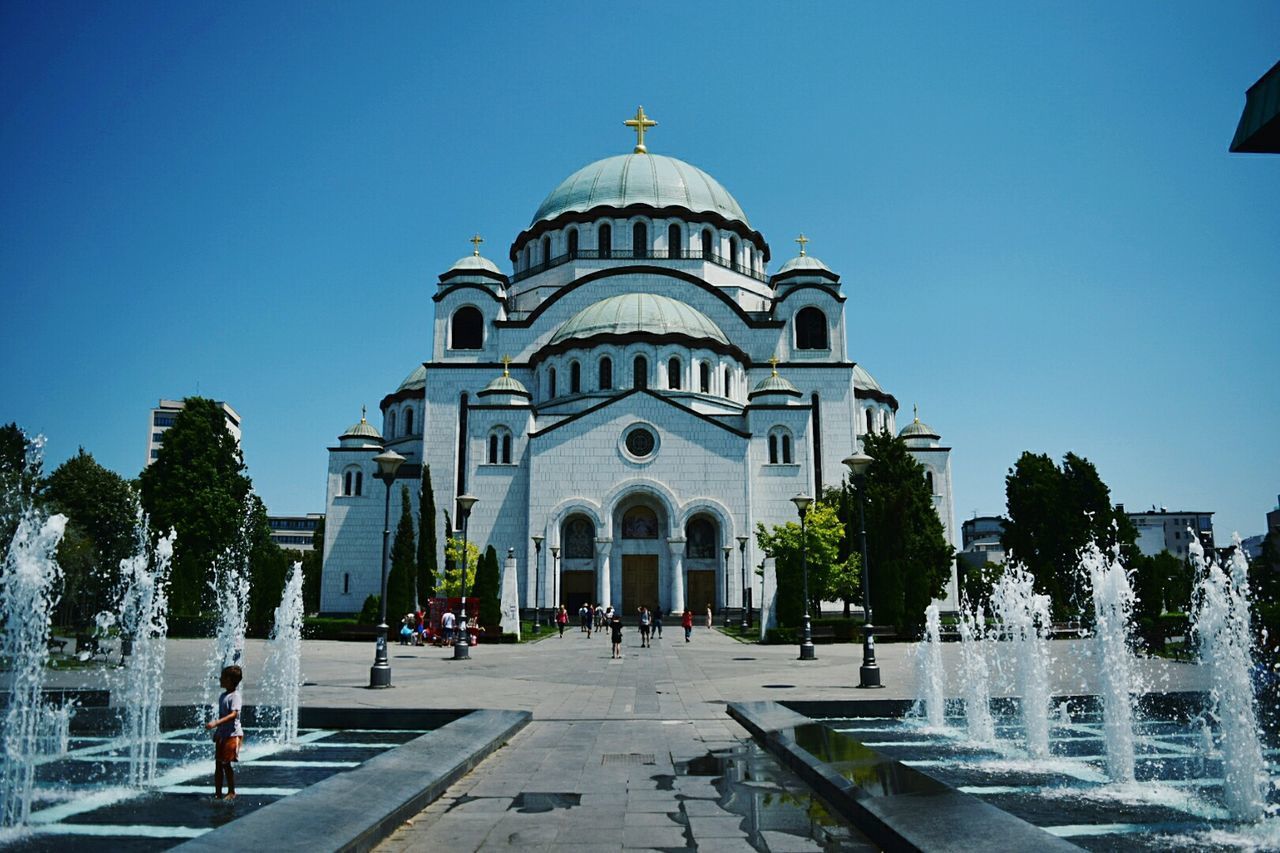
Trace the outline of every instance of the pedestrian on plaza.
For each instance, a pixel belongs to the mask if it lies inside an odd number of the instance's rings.
[[[685,638],[686,642],[690,642],[694,618],[691,610],[687,609],[683,611],[682,620],[682,627],[684,628]]]
[[[638,608],[639,618],[639,629],[642,642],[641,648],[650,648],[651,621],[651,617],[647,607],[642,606]]]
[[[589,638],[594,630],[594,608],[588,601],[584,606],[584,610],[583,621]]]
[[[222,668],[220,683],[224,691],[218,699],[218,718],[205,724],[206,730],[214,730],[215,758],[215,799],[224,800],[223,786],[225,781],[227,789],[225,799],[233,802],[236,798],[234,764],[237,760],[244,733],[240,719],[243,703],[239,688],[243,675],[241,667],[233,665]]]
[[[604,608],[602,604],[596,604],[593,615],[596,631],[602,631],[605,625]]]
[[[559,637],[562,638],[568,621],[568,615],[565,606],[561,604],[555,618],[559,632]]]
[[[456,623],[456,617],[450,608],[444,612],[442,616],[442,622],[443,640],[446,647],[453,645],[454,635],[454,630]]]
[[[612,650],[612,659],[621,659],[621,654],[622,632],[623,624],[620,614],[615,612],[608,623],[611,630]]]
[[[587,617],[588,609],[586,604],[581,604],[578,611],[580,632],[588,632],[588,628]]]
[[[659,604],[653,612],[653,620],[652,631],[656,633],[656,638],[660,640],[662,638],[663,618],[663,610]]]
[[[604,615],[605,624],[606,626],[611,625],[615,612],[611,605],[606,608]]]
[[[709,629],[713,627],[713,610],[712,605],[708,602],[705,612],[705,618],[706,622],[705,627]]]

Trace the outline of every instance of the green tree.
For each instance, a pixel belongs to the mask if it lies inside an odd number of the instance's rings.
[[[96,613],[108,606],[118,586],[120,562],[133,554],[136,547],[138,500],[128,481],[97,463],[93,456],[80,448],[77,454],[60,465],[45,481],[44,494],[50,510],[68,516],[67,534],[58,548],[58,560],[63,569],[64,593],[60,604],[63,624],[87,625]]]
[[[437,594],[448,597],[460,597],[462,593],[462,580],[463,538],[459,535],[448,537],[445,546],[445,575],[443,581],[437,585]],[[469,598],[475,596],[474,587],[480,552],[476,543],[468,541],[466,545],[466,589]]]
[[[42,460],[33,443],[16,423],[11,422],[0,428],[0,546],[5,554],[15,532],[24,507],[36,504],[39,500]]]
[[[416,589],[418,603],[424,603],[435,594],[438,569],[438,545],[435,524],[436,510],[429,465],[423,465],[419,499],[419,510]]]
[[[265,505],[256,494],[250,493],[245,500],[245,516],[240,535],[246,538],[243,547],[247,550],[250,578],[248,626],[256,636],[267,636],[273,622],[275,610],[281,601],[289,569],[292,563],[289,552],[279,547],[272,539]]]
[[[1073,453],[1065,454],[1061,469],[1046,454],[1034,454],[1025,451],[1006,476],[1007,513],[1001,541],[1010,557],[1026,566],[1034,578],[1036,590],[1051,597],[1055,618],[1090,612],[1091,588],[1079,564],[1080,551],[1092,540],[1105,551],[1118,545],[1123,559],[1136,560],[1136,533],[1124,514],[1111,505],[1109,491],[1090,461]]]
[[[407,486],[401,486],[401,512],[390,550],[390,566],[387,583],[387,613],[389,624],[396,626],[404,615],[412,610],[414,605],[414,586],[416,571],[416,551],[413,520],[410,507],[410,495]]]
[[[779,625],[793,627],[801,624],[804,611],[803,579],[805,560],[807,559],[811,613],[815,612],[830,583],[833,566],[837,563],[839,543],[844,531],[833,505],[815,500],[807,514],[803,538],[799,521],[787,522],[769,529],[759,522],[756,528],[757,543],[763,553],[774,559],[777,589],[775,607]]]
[[[887,431],[863,436],[863,449],[875,460],[865,476],[870,595],[875,624],[896,625],[900,630],[914,631],[923,627],[925,610],[929,603],[943,595],[954,565],[954,549],[947,543],[942,523],[937,514],[923,468],[910,454],[904,441]]]
[[[313,550],[302,552],[303,592],[304,610],[308,613],[317,613],[320,608],[322,572],[324,551],[325,521],[322,517],[317,523],[313,537]]]
[[[480,561],[475,580],[475,597],[479,599],[479,614],[480,624],[490,628],[500,626],[501,616],[500,568],[496,549],[489,545]]]
[[[207,601],[207,579],[214,561],[238,537],[242,511],[251,489],[239,445],[226,428],[225,415],[212,400],[190,396],[167,433],[156,460],[140,474],[142,509],[150,516],[152,533],[157,536],[171,529],[177,532],[171,575],[170,603],[172,613],[189,614],[199,612]]]

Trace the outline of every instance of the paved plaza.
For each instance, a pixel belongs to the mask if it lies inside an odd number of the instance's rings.
[[[502,708],[532,711],[532,723],[383,843],[381,850],[539,850],[697,849],[701,851],[749,850],[748,837],[774,851],[819,850],[812,840],[751,825],[751,820],[722,808],[713,775],[681,772],[715,753],[744,755],[766,775],[776,766],[768,756],[755,755],[745,731],[725,713],[730,701],[806,699],[857,700],[870,695],[856,687],[860,645],[819,645],[817,661],[798,663],[796,647],[743,644],[714,630],[696,628],[688,644],[678,628],[642,650],[636,630],[626,631],[623,659],[611,660],[607,637],[570,628],[563,636],[521,645],[483,645],[473,649],[470,662],[453,661],[450,649],[391,646],[394,688],[375,692],[366,688],[373,644],[311,641],[304,643],[304,706]],[[165,703],[178,704],[200,700],[210,641],[174,640],[169,643]],[[886,689],[870,693],[876,698],[913,698],[916,692],[913,644],[882,644],[877,648]],[[1051,644],[1057,660],[1053,673],[1056,693],[1090,692],[1094,686],[1086,642],[1060,641]],[[1194,689],[1204,686],[1196,666],[1154,660],[1141,662],[1142,676],[1159,689]],[[250,640],[245,651],[246,703],[257,701],[265,644]],[[774,785],[802,802],[807,794],[791,775],[779,769]],[[838,828],[844,849],[867,849],[856,832]],[[949,666],[948,695],[959,695],[958,674]],[[66,684],[84,680],[84,674],[63,673],[53,681]],[[957,644],[943,648],[947,663],[959,660]]]

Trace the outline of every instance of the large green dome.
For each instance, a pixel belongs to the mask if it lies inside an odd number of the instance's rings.
[[[683,302],[663,296],[647,293],[628,293],[606,298],[580,311],[563,324],[551,339],[550,344],[554,345],[568,340],[589,338],[599,335],[621,335],[639,332],[659,334],[678,334],[697,339],[709,339],[728,346],[728,339],[715,323],[704,314]]]
[[[554,218],[566,212],[584,212],[600,206],[621,208],[637,203],[656,208],[679,207],[694,212],[714,213],[750,226],[747,218],[736,200],[719,182],[701,170],[680,160],[660,155],[631,153],[598,160],[570,175],[546,197],[535,214],[531,224]]]

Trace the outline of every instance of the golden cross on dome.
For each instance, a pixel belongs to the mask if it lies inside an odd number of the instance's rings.
[[[914,422],[919,423],[918,412],[918,404],[913,404],[913,412]]]
[[[769,359],[769,363],[771,364],[772,372],[772,376],[778,376],[777,365],[780,362],[776,354]]]
[[[504,355],[500,360],[503,365],[503,369],[504,371],[503,376],[508,378],[509,374],[509,365],[512,360],[509,355]]]
[[[634,149],[634,153],[647,153],[647,149],[644,143],[644,135],[647,129],[651,127],[656,126],[657,122],[650,119],[644,112],[642,106],[639,105],[635,118],[624,121],[624,125],[633,128],[637,135],[637,143]]]
[[[800,244],[800,257],[806,256],[806,244],[811,241],[802,232],[794,241]]]
[[[367,407],[364,405],[362,405],[362,411],[361,422],[364,423],[366,422]]]
[[[478,257],[480,255],[479,248],[480,243],[484,242],[483,238],[478,233],[468,240],[473,243],[473,255]]]

